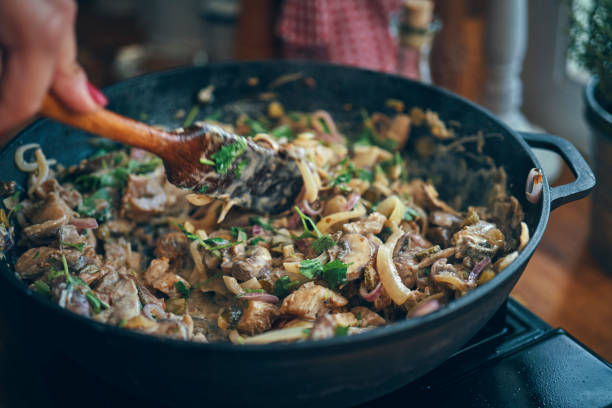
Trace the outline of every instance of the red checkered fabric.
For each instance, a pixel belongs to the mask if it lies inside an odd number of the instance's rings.
[[[277,31],[284,43],[284,53],[286,58],[295,59],[313,59],[389,72],[397,72],[397,41],[389,32],[391,14],[399,9],[402,0],[284,0]]]

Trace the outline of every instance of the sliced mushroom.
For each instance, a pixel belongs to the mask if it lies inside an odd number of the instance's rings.
[[[246,252],[247,259],[235,261],[232,267],[232,274],[237,280],[246,281],[252,278],[258,278],[271,268],[272,258],[270,252],[265,248],[261,246],[254,246]]]
[[[347,280],[351,281],[359,278],[364,267],[370,262],[373,250],[367,238],[358,234],[345,234],[338,243],[340,250],[338,254],[338,259],[342,262],[348,265],[346,276]]]

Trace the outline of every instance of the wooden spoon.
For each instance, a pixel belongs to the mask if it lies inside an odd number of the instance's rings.
[[[146,150],[160,157],[163,161],[169,181],[178,187],[223,200],[230,201],[239,206],[266,213],[275,213],[287,209],[293,202],[302,185],[300,172],[294,160],[290,159],[285,151],[278,152],[265,148],[249,139],[229,133],[217,126],[199,122],[183,130],[167,131],[156,128],[104,109],[85,114],[72,112],[53,96],[49,94],[45,97],[40,111],[43,115],[85,131],[119,142]]]

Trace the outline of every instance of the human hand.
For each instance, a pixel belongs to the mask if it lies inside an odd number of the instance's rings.
[[[46,93],[51,91],[68,107],[78,112],[86,112],[96,110],[108,102],[103,94],[89,83],[85,73],[76,60],[76,43],[74,29],[76,10],[76,3],[72,0],[0,0],[0,144],[5,133],[36,114]]]

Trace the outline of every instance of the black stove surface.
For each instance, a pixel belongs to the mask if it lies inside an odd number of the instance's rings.
[[[360,405],[360,407],[373,407],[401,403],[404,407],[421,403],[428,407],[597,407],[612,406],[612,366],[589,350],[561,329],[553,329],[511,298],[481,331],[462,349],[433,371],[407,386],[376,400]],[[131,395],[106,383],[73,362],[58,356],[51,356],[43,361],[34,361],[13,345],[0,350],[0,406],[15,407],[83,407],[90,408],[124,406],[160,408],[155,402]]]

